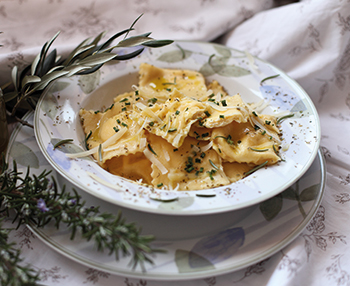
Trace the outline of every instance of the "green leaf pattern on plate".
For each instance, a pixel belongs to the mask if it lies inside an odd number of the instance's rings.
[[[190,251],[179,249],[177,249],[175,253],[175,260],[179,273],[187,273],[199,271],[203,271],[215,269],[214,265],[208,260],[205,258],[197,254]]]
[[[157,60],[165,62],[172,63],[178,62],[188,58],[192,55],[192,52],[187,50],[175,50],[173,51],[167,52],[161,55]]]
[[[228,48],[214,45],[214,48],[218,55],[215,54],[211,55],[200,55],[208,57],[208,61],[201,67],[199,71],[206,77],[216,74],[227,77],[238,77],[247,75],[251,73],[250,71],[244,68],[240,67],[236,65],[228,64],[229,60],[231,57],[231,50]],[[166,52],[157,58],[157,60],[170,63],[176,63],[188,58],[194,54],[200,54],[200,53],[183,49],[178,45],[178,49],[172,51]]]
[[[38,169],[39,167],[39,160],[37,156],[35,154],[29,147],[22,143],[17,141],[13,143],[11,150],[11,156],[16,162],[16,163],[21,165],[25,167],[29,166],[32,168]]]
[[[160,203],[158,207],[159,209],[168,210],[180,210],[186,208],[190,206],[194,203],[194,198],[192,197],[180,197],[178,200],[169,202],[164,202]]]
[[[282,209],[283,203],[283,199],[281,194],[278,195],[260,203],[259,207],[261,212],[267,221],[269,221],[276,217]]]
[[[304,189],[303,189],[301,193],[299,191],[299,182],[296,182],[294,190],[292,186],[286,189],[286,190],[274,197],[259,204],[259,207],[261,212],[267,221],[270,221],[278,215],[282,209],[283,205],[283,199],[294,200],[298,202],[298,206],[301,214],[304,216],[305,212],[302,206],[301,202],[311,201],[316,199],[318,195],[320,187],[320,184],[315,184]]]
[[[228,48],[224,46],[218,45],[214,45],[214,49],[221,55],[224,57],[230,57],[231,55],[231,50]]]
[[[83,75],[82,74],[79,78],[79,85],[83,92],[88,94],[95,90],[99,84],[100,82],[101,74],[100,70],[97,70],[97,71],[91,74]]]
[[[51,91],[45,98],[45,99],[42,103],[41,108],[51,120],[55,120],[53,119],[55,118],[57,113],[57,109],[58,103],[56,98]]]

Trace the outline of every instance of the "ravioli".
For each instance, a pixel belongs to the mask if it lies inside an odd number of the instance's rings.
[[[222,162],[220,156],[212,149],[203,152],[202,148],[207,144],[190,137],[187,137],[180,148],[175,148],[170,144],[161,138],[150,134],[148,137],[149,143],[154,153],[153,155],[157,158],[162,165],[166,168],[167,172],[162,172],[156,164],[152,164],[152,175],[153,179],[152,184],[158,186],[168,185],[172,189],[178,188],[182,190],[202,189],[211,188],[223,185],[227,185],[230,181],[229,180],[223,171]]]
[[[91,150],[81,154],[92,154],[100,165],[111,173],[139,183],[150,185],[156,188],[171,190],[196,190],[214,188],[236,182],[246,176],[253,168],[275,164],[281,160],[279,152],[280,145],[279,130],[275,116],[258,113],[253,110],[254,106],[244,102],[239,94],[231,95],[216,81],[206,84],[204,76],[195,71],[185,70],[163,69],[145,63],[140,65],[138,85],[133,86],[133,91],[116,95],[112,105],[103,111],[83,110],[79,113],[86,138],[87,148]]]

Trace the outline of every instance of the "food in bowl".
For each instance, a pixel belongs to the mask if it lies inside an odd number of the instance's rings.
[[[217,81],[206,83],[204,76],[197,71],[159,68],[143,62],[139,69],[139,83],[129,92],[117,95],[112,105],[103,111],[81,109],[79,113],[86,138],[87,152],[68,155],[74,157],[92,155],[100,166],[113,174],[129,179],[141,184],[146,184],[160,189],[177,190],[195,190],[213,188],[236,182],[260,167],[275,164],[281,160],[279,150],[281,142],[279,136],[280,132],[275,115],[260,114],[256,105],[245,103],[239,94],[229,95]]]

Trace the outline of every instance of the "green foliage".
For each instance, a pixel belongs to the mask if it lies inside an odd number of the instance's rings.
[[[156,48],[171,44],[173,40],[156,40],[150,37],[150,33],[146,33],[141,35],[128,37],[129,33],[135,29],[133,27],[141,16],[132,23],[131,27],[115,34],[102,44],[100,42],[106,33],[101,33],[93,39],[86,39],[81,43],[64,59],[58,55],[56,49],[50,50],[53,43],[59,35],[59,31],[51,39],[44,44],[40,52],[35,58],[31,64],[27,66],[20,72],[16,65],[12,71],[12,83],[6,84],[4,88],[4,96],[7,107],[11,112],[11,116],[14,116],[19,109],[23,110],[34,109],[39,97],[44,89],[52,82],[61,77],[94,73],[106,63],[114,60],[121,61],[128,60],[137,56],[143,51],[145,47]],[[113,41],[122,36],[125,37],[114,46]]]
[[[8,217],[11,210],[14,210],[16,214],[12,222],[17,222],[17,228],[23,224],[30,224],[40,228],[52,222],[58,229],[62,223],[67,226],[71,232],[71,239],[75,238],[77,233],[81,233],[82,238],[95,241],[98,251],[102,251],[106,250],[118,260],[120,256],[131,256],[130,265],[134,268],[139,266],[145,271],[145,263],[153,263],[149,256],[161,250],[151,248],[150,243],[154,240],[153,236],[140,235],[140,229],[133,223],[127,223],[120,213],[117,216],[109,213],[101,213],[98,207],[87,207],[75,190],[71,192],[67,192],[64,187],[59,189],[54,179],[49,179],[50,172],[44,171],[38,176],[31,175],[29,168],[24,177],[17,170],[15,162],[14,163],[13,171],[9,169],[6,162],[0,175],[0,212],[5,213]],[[19,256],[19,252],[14,250],[11,244],[7,244],[7,234],[5,230],[1,230],[0,241],[0,257],[3,253],[8,252],[8,257],[12,257],[13,263],[20,262]],[[0,271],[4,272],[6,277],[13,275],[11,271],[12,267],[6,259],[0,259]],[[31,277],[30,268],[21,268],[27,277]]]

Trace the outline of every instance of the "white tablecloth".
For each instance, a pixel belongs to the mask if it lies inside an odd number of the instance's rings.
[[[350,285],[350,187],[350,18],[350,0],[306,0],[293,3],[286,1],[279,5],[270,0],[186,0],[169,1],[151,0],[110,1],[20,0],[10,1],[2,0],[0,4],[1,31],[0,42],[3,46],[0,50],[0,85],[9,80],[11,68],[16,64],[20,68],[29,63],[38,52],[43,44],[60,29],[61,33],[53,45],[61,53],[67,52],[87,37],[93,37],[102,31],[107,31],[111,35],[129,26],[140,14],[145,13],[136,26],[136,33],[153,32],[152,37],[161,38],[215,41],[240,50],[245,50],[279,67],[300,83],[310,96],[317,108],[321,120],[322,136],[321,145],[327,161],[327,179],[324,199],[315,217],[301,235],[287,247],[270,258],[251,267],[226,275],[204,279],[182,282],[147,281],[116,276],[80,265],[64,257],[47,247],[27,229],[23,227],[11,233],[11,240],[17,242],[27,263],[41,272],[42,283],[49,285],[145,285],[149,286],[172,285],[206,286],[249,285]],[[304,235],[310,238],[306,245]]]

